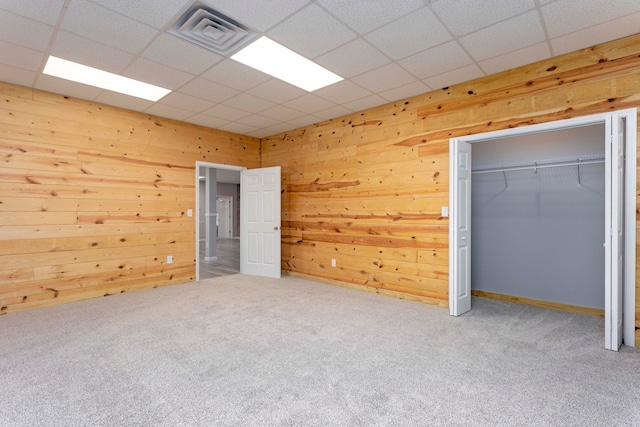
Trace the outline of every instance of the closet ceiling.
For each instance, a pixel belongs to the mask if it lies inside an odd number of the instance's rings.
[[[262,137],[340,116],[640,32],[640,0],[267,0],[202,0],[200,1],[260,34],[265,35],[344,77],[343,82],[309,93],[167,33],[181,14],[193,4],[194,0],[0,0],[0,80],[124,108],[257,137]],[[43,75],[42,71],[49,54],[171,89],[172,93],[155,103]]]

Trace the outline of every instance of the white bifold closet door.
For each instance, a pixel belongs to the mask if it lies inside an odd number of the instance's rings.
[[[625,165],[624,154],[625,150],[623,134],[624,124],[620,116],[609,116],[606,121],[606,154],[605,217],[606,226],[605,235],[605,307],[611,309],[605,311],[605,348],[617,351],[622,343],[623,332],[622,301],[623,294],[624,220],[624,187]]]

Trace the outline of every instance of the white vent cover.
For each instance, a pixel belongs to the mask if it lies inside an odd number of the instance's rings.
[[[196,3],[183,14],[169,31],[170,33],[222,55],[226,56],[247,44],[257,35],[244,26],[216,11],[200,3]]]

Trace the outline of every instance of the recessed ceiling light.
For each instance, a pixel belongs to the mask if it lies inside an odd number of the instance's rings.
[[[87,66],[53,56],[49,56],[47,63],[42,73],[49,75],[93,86],[112,91],[121,93],[155,102],[171,92],[171,90],[146,83]]]
[[[343,80],[343,78],[300,55],[266,37],[262,37],[230,57],[235,60],[272,76],[310,92]]]

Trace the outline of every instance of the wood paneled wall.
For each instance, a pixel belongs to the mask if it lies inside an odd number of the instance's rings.
[[[260,140],[11,85],[0,82],[0,314],[8,312],[193,280],[195,276],[195,161],[204,161],[250,167],[260,167]],[[166,265],[166,255],[173,255],[173,264]],[[193,209],[194,217],[187,217],[187,209]]]
[[[640,107],[640,34],[623,39],[408,99],[279,135],[262,140],[262,166],[281,165],[283,186],[283,229],[282,268],[292,274],[299,274],[338,284],[363,287],[372,291],[425,301],[444,306],[448,306],[448,219],[441,217],[441,207],[449,205],[449,138],[635,107]],[[637,312],[640,313],[640,293],[638,289]],[[336,259],[337,267],[331,268],[331,259]],[[638,313],[635,325],[640,326]]]

